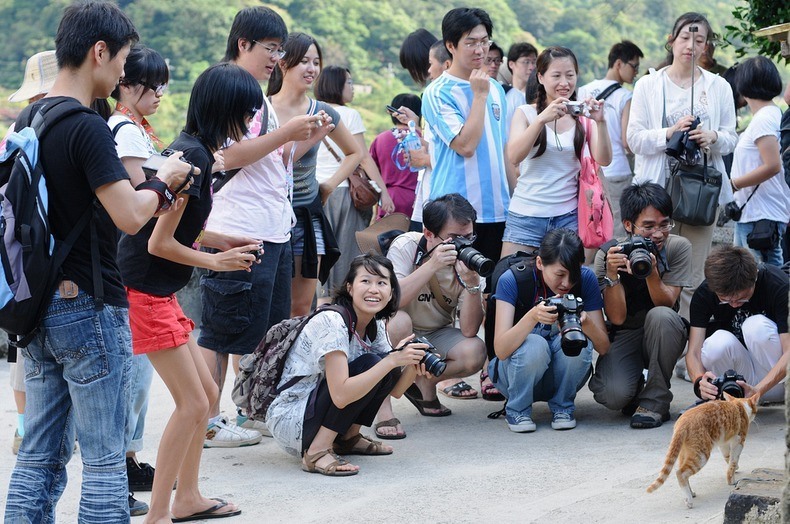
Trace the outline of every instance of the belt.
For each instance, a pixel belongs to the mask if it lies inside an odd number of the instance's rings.
[[[60,283],[58,288],[60,296],[60,298],[69,299],[76,298],[79,292],[79,288],[76,283],[70,280],[63,279]]]

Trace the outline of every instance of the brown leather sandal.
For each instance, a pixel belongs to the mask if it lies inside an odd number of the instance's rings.
[[[387,455],[392,454],[392,450],[386,450],[382,442],[369,439],[360,433],[346,440],[336,439],[333,446],[335,453],[343,455]],[[363,449],[361,446],[365,446]]]
[[[352,476],[357,474],[358,470],[347,471],[345,470],[338,470],[337,467],[348,464],[346,460],[334,453],[332,449],[326,449],[310,455],[305,452],[302,463],[302,470],[311,473],[318,473],[327,476],[335,476],[339,477],[346,476]],[[335,460],[324,467],[320,467],[315,464],[325,455],[331,455]]]

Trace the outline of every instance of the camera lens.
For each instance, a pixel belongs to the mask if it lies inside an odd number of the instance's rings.
[[[468,267],[477,273],[481,276],[486,277],[492,274],[495,266],[494,261],[485,257],[482,253],[471,247],[464,247],[459,250],[458,255],[458,259],[462,261]]]
[[[633,250],[629,256],[629,260],[631,265],[631,271],[634,276],[641,279],[644,279],[648,277],[652,271],[652,260],[649,252],[645,249],[639,248]]]
[[[427,351],[421,362],[425,364],[426,370],[435,376],[438,377],[442,375],[446,368],[446,364],[443,360],[433,353]]]
[[[565,355],[571,357],[579,356],[581,352],[587,345],[587,337],[582,331],[578,316],[574,314],[571,319],[571,315],[567,315],[560,321],[561,327],[561,347]]]

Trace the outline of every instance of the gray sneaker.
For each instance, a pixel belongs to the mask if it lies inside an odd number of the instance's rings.
[[[129,492],[128,499],[130,516],[139,516],[146,515],[149,511],[149,506],[147,503],[138,500],[134,498],[134,492]]]
[[[574,417],[571,413],[558,412],[553,414],[553,417],[551,425],[552,429],[559,430],[567,430],[572,429],[576,427],[576,421]]]
[[[242,428],[254,430],[258,432],[263,436],[268,437],[272,437],[272,435],[263,421],[255,420],[251,419],[245,415],[242,414],[241,410],[238,410],[236,420],[236,425]]]
[[[534,432],[536,429],[536,425],[532,419],[529,416],[521,414],[512,415],[506,414],[506,420],[510,430],[517,433],[523,433]]]

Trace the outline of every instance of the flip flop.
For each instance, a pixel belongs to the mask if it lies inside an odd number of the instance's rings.
[[[440,403],[438,399],[428,400],[423,400],[421,390],[413,383],[406,391],[404,395],[417,409],[421,415],[429,417],[443,417],[451,415],[452,411]],[[440,410],[437,412],[429,412],[425,409],[431,409]]]
[[[387,420],[379,422],[373,427],[377,437],[386,440],[398,440],[406,437],[406,432],[391,434],[383,434],[379,432],[379,428],[386,427],[390,427],[397,428],[398,425],[401,425],[401,421],[396,418],[392,418]]]
[[[184,517],[172,518],[172,522],[176,523],[179,522],[186,522],[230,517],[240,515],[242,510],[238,509],[230,512],[217,513],[217,511],[229,505],[229,502],[216,498],[211,499],[219,502],[217,504],[203,511],[192,514]]]
[[[478,398],[478,393],[468,384],[463,380],[453,385],[439,390],[440,393],[450,398],[462,400],[470,400]],[[468,391],[472,391],[475,394],[467,395],[461,394]]]

